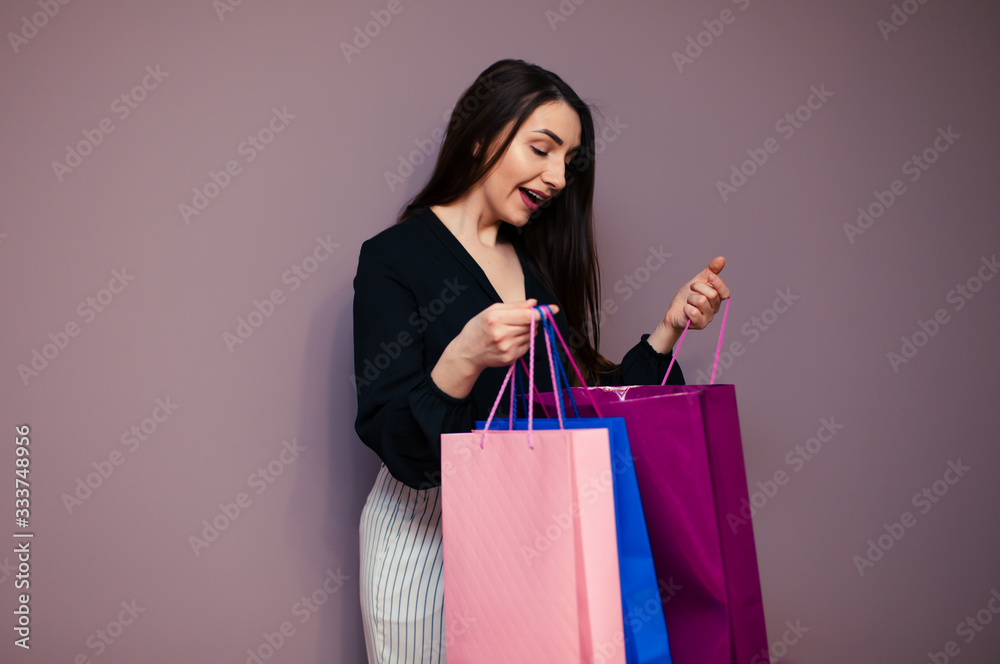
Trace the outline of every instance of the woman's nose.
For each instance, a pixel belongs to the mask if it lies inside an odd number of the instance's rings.
[[[565,174],[566,166],[560,161],[560,165],[551,167],[542,174],[542,179],[552,189],[547,194],[553,196],[561,190],[565,185]]]

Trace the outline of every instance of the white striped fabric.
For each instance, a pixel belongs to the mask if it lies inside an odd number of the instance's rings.
[[[427,490],[414,490],[393,478],[383,463],[362,511],[360,525],[360,594],[363,624],[369,664],[442,664],[446,663],[444,628],[442,542],[440,487]]]

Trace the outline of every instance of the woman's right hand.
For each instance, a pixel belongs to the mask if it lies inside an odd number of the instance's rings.
[[[508,366],[528,351],[530,340],[529,330],[532,317],[540,324],[540,312],[533,309],[537,304],[537,299],[531,298],[520,302],[493,304],[468,321],[459,334],[445,349],[431,373],[431,379],[444,392],[456,398],[462,398],[468,395],[482,370],[489,367]],[[558,305],[549,305],[554,315],[559,310]]]

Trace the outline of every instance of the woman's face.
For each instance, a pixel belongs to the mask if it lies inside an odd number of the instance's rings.
[[[503,220],[515,226],[524,226],[533,212],[547,199],[557,194],[566,186],[565,175],[566,166],[580,148],[581,126],[578,114],[564,101],[541,104],[526,119],[492,172],[487,177],[482,186],[485,199],[485,212],[495,219]]]

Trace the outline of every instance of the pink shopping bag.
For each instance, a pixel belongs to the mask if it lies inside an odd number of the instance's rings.
[[[715,369],[712,384],[571,388],[582,415],[625,418],[656,571],[661,581],[672,580],[680,589],[663,606],[674,664],[748,664],[767,656],[767,639],[752,523],[737,518],[748,492],[734,385],[714,385]],[[537,395],[539,406],[551,408],[556,404],[553,392]],[[717,367],[728,306],[727,300],[716,356]],[[674,354],[680,349],[683,333]]]
[[[530,430],[526,431],[482,431],[441,435],[445,625],[466,624],[462,633],[444,634],[448,664],[518,664],[589,663],[625,664],[625,656],[609,437],[607,429]],[[489,426],[513,370],[511,366],[485,428]],[[534,375],[533,346],[535,331],[532,323],[529,377]]]

